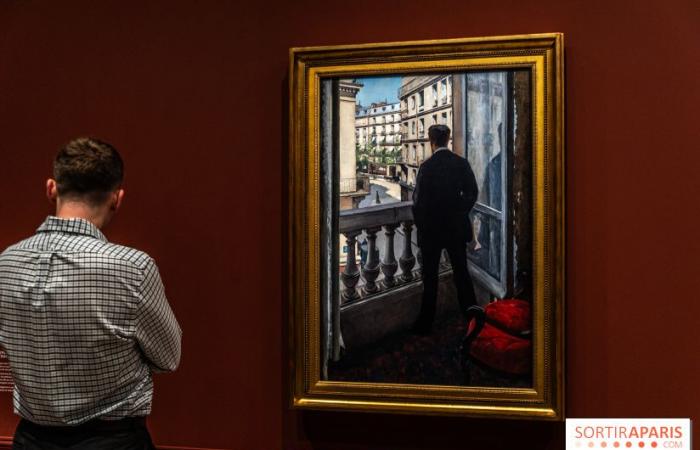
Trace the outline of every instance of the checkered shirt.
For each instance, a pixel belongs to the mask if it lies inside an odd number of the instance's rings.
[[[152,372],[174,371],[179,364],[181,345],[181,331],[166,298],[157,267],[152,258],[138,250],[110,243],[92,223],[81,218],[67,219],[48,217],[33,236],[6,249],[0,256],[0,345],[7,353],[15,385],[13,395],[15,413],[32,422],[45,425],[76,425],[92,419],[114,420],[131,416],[143,416],[150,414],[153,392]]]

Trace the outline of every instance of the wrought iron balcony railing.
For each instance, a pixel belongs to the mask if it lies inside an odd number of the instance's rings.
[[[370,193],[370,182],[369,175],[365,174],[357,174],[356,177],[345,178],[341,178],[339,182],[340,186],[340,194],[361,193]]]

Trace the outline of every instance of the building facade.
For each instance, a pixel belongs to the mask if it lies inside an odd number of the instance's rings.
[[[350,80],[343,79],[339,83],[339,116],[340,124],[339,128],[340,136],[339,160],[340,178],[340,209],[350,209],[357,208],[360,202],[369,192],[369,178],[357,173],[357,156],[356,135],[354,127],[355,123],[356,96],[363,85]]]
[[[401,136],[400,182],[402,186],[402,200],[408,200],[415,184],[418,168],[422,162],[432,154],[428,137],[428,128],[435,124],[445,124],[453,130],[453,81],[451,75],[442,74],[435,76],[403,76],[399,96],[400,100]]]
[[[357,106],[355,121],[355,136],[358,150],[361,156],[360,161],[367,172],[375,172],[375,170],[382,170],[384,175],[391,176],[396,175],[396,163],[400,156],[401,148],[401,126],[400,103],[392,103],[380,102],[373,103],[368,107]]]

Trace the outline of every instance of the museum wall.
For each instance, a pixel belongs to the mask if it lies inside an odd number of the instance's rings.
[[[552,423],[320,412],[289,412],[286,401],[285,272],[285,179],[288,47],[560,31],[566,33],[567,259],[567,415],[571,417],[700,417],[698,316],[700,195],[698,141],[700,11],[697,0],[642,1],[584,0],[387,2],[314,0],[276,3],[193,1],[9,1],[0,2],[0,248],[31,234],[51,210],[42,193],[53,155],[61,143],[80,135],[94,135],[114,143],[125,156],[127,194],[122,212],[106,233],[112,241],[141,248],[157,259],[171,303],[184,331],[182,365],[175,374],[157,375],[151,429],[159,446],[254,450],[297,449],[365,450],[563,448],[563,423]],[[8,396],[0,397],[0,436],[11,436],[15,425]]]

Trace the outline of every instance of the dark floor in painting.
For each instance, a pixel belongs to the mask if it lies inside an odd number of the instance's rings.
[[[340,361],[331,364],[329,368],[329,379],[335,381],[354,381],[411,384],[487,386],[508,387],[530,387],[531,383],[530,377],[523,378],[503,377],[472,364],[465,368],[458,353],[467,329],[466,321],[460,316],[452,315],[437,321],[434,325],[432,334],[425,336],[412,334],[408,331],[390,336],[373,346],[343,355]]]

